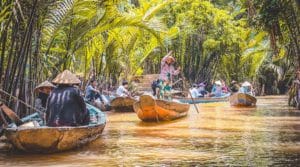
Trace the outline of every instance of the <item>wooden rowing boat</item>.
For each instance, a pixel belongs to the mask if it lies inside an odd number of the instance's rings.
[[[151,122],[152,121],[167,121],[176,119],[187,116],[188,111],[190,106],[189,104],[180,103],[176,102],[161,100],[156,100],[151,97],[151,96],[147,95],[143,95],[140,97],[140,101],[134,103],[134,110],[137,114],[138,117],[143,121]]]
[[[114,98],[111,102],[111,107],[117,112],[131,112],[135,111],[133,109],[133,104],[138,101],[130,97],[118,97]]]
[[[222,102],[227,101],[229,96],[230,96],[230,93],[227,94],[221,97],[207,97],[193,98],[193,99],[189,97],[177,97],[173,98],[181,102],[182,103],[196,104],[201,103],[207,103],[218,102]]]
[[[87,104],[87,107],[90,112],[92,112],[98,116],[96,123],[91,123],[85,126],[71,127],[49,127],[45,126],[31,127],[14,127],[6,128],[4,133],[9,141],[18,149],[26,152],[45,153],[50,153],[63,151],[72,149],[81,146],[90,142],[98,138],[101,134],[106,124],[106,115],[96,108],[92,106]],[[38,120],[40,116],[36,113],[27,117],[21,120],[24,122],[30,120]]]
[[[236,93],[234,94],[229,97],[229,101],[232,106],[242,106],[240,107],[247,106],[255,106],[257,101],[257,99],[253,96],[248,94],[242,93]]]

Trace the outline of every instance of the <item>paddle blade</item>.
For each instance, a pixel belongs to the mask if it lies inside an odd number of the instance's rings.
[[[15,123],[17,124],[15,125],[21,125],[23,123],[13,110],[12,110],[4,104],[0,102],[0,107],[5,114]]]

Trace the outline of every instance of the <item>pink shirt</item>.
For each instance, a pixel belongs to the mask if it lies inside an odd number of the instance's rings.
[[[168,65],[166,62],[168,56],[166,56],[162,59],[161,64],[161,70],[160,74],[159,79],[164,80],[169,80],[168,75],[169,74],[171,74],[171,76],[173,75],[177,75],[179,74],[179,70],[175,70],[174,66],[171,64],[172,65]]]

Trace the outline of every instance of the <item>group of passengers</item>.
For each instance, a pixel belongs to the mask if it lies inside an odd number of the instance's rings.
[[[65,70],[55,78],[52,82],[46,81],[37,86],[35,90],[38,94],[35,103],[35,109],[45,112],[45,120],[47,126],[74,126],[85,125],[90,122],[89,113],[86,107],[86,102],[102,110],[109,110],[109,97],[103,95],[97,87],[97,80],[91,80],[85,91],[85,96],[83,97],[80,91],[79,86],[81,82],[76,76],[76,75],[67,70]],[[116,94],[118,96],[130,96],[128,89],[128,81],[123,81],[122,85],[117,89]]]
[[[67,70],[65,70],[54,79],[51,83],[46,81],[39,85],[35,90],[39,93],[35,102],[36,108],[40,110],[46,110],[46,114],[45,118],[48,126],[74,126],[88,124],[89,122],[89,112],[87,111],[85,102],[89,103],[103,110],[109,110],[109,97],[103,95],[97,87],[97,80],[91,80],[85,91],[85,98],[82,97],[79,88],[81,82],[76,76],[76,75]],[[161,71],[158,80],[154,81],[152,85],[153,93],[158,99],[162,98],[170,100],[172,96],[173,77],[180,73],[180,66],[176,70],[174,66],[175,60],[172,50],[161,60]],[[222,79],[214,82],[210,94],[206,89],[206,84],[202,83],[198,84],[193,84],[189,94],[194,98],[203,97],[220,97],[228,95],[231,92],[239,92],[252,94],[253,90],[251,84],[247,81],[240,85],[233,80],[230,90]],[[116,91],[116,96],[132,96],[128,90],[128,82],[124,80]]]
[[[253,95],[253,90],[252,86],[249,82],[245,81],[245,82],[240,84],[235,81],[232,81],[230,88],[226,86],[225,81],[223,80],[219,80],[212,83],[211,93],[206,90],[207,85],[204,83],[197,84],[193,84],[191,89],[189,91],[190,96],[194,98],[207,97],[225,97],[230,95],[230,93],[238,92],[247,93]],[[176,70],[174,66],[174,65],[176,61],[174,57],[172,56],[173,52],[171,51],[162,59],[161,64],[161,71],[159,77],[159,79],[155,80],[152,84],[153,95],[158,97],[156,98],[161,99],[161,98],[166,99],[170,99],[172,95],[171,89],[172,90],[173,83],[174,77],[175,76],[179,74],[181,69],[179,66]]]
[[[252,95],[254,95],[253,89],[251,84],[247,81],[243,82],[245,83],[240,83],[240,84],[235,81],[233,81],[231,82],[231,86],[229,87],[226,86],[225,81],[221,80],[219,80],[214,82],[210,93],[206,90],[206,86],[205,83],[195,84],[193,84],[191,89],[189,90],[191,95],[191,97],[195,98],[208,97],[226,97],[230,95],[232,93],[240,92],[241,93],[246,93]]]

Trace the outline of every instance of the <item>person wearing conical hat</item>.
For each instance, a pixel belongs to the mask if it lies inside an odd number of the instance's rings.
[[[176,69],[175,70],[174,64],[176,61],[174,57],[171,55],[173,55],[173,51],[170,51],[166,56],[165,55],[161,61],[161,69],[159,77],[159,81],[157,85],[157,91],[162,93],[163,89],[162,85],[167,82],[171,82],[169,83],[172,84],[173,76],[175,76],[179,74],[180,72],[180,67],[179,67]],[[160,93],[157,93],[157,97],[158,99],[161,98]]]
[[[47,126],[77,126],[86,125],[90,122],[89,113],[86,108],[86,105],[83,98],[80,95],[80,90],[73,85],[80,84],[81,81],[74,74],[67,70],[66,70],[56,76],[56,78],[51,82],[57,85],[57,86],[51,93],[48,99],[46,115]]]
[[[51,91],[56,87],[51,83],[48,81],[44,81],[35,88],[34,91],[38,93],[38,95],[36,99],[35,100],[35,108],[41,111],[45,111],[46,110],[46,106],[47,100]]]
[[[219,80],[217,81],[215,81],[210,95],[208,96],[215,97],[219,97],[223,96],[222,86],[222,82]]]
[[[175,59],[172,55],[173,53],[173,51],[171,51],[162,59],[161,64],[161,71],[159,77],[159,79],[163,81],[168,81],[166,80],[170,81],[172,80],[172,76],[177,75],[178,75],[180,71],[180,66],[176,71],[174,67]]]
[[[253,95],[253,92],[251,83],[247,81],[246,81],[243,83],[242,84],[239,91],[241,93],[245,93],[251,95]]]

